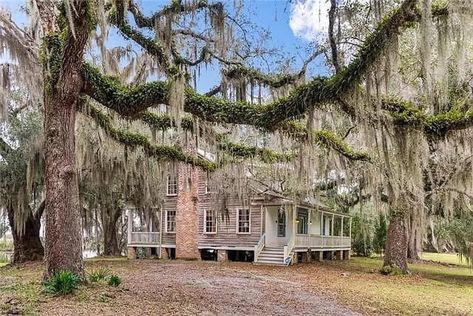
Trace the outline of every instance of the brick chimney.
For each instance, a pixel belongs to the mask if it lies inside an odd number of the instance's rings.
[[[198,202],[199,172],[198,168],[186,163],[179,163],[178,168],[178,191],[176,205],[176,259],[200,259],[200,253],[198,249],[199,220],[198,209]],[[195,154],[197,153],[195,142],[192,137],[189,136],[186,147],[186,151]]]

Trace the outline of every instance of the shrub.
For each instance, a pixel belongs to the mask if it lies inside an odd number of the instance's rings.
[[[122,282],[120,277],[118,275],[114,274],[111,274],[108,281],[108,285],[111,286],[118,287],[121,283]]]
[[[71,293],[76,289],[77,289],[79,285],[80,279],[77,275],[72,272],[68,271],[59,271],[54,274],[45,282],[44,287],[45,292],[56,295],[65,295]]]
[[[89,281],[94,283],[99,281],[104,280],[110,275],[110,270],[103,268],[95,270],[94,270],[90,273],[89,274]]]
[[[372,233],[372,221],[367,218],[363,218],[356,214],[352,220],[352,249],[356,255],[369,257],[372,253],[373,248],[372,244],[373,242]]]

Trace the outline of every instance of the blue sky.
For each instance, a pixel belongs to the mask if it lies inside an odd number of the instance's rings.
[[[307,49],[310,43],[319,38],[324,30],[327,23],[326,18],[326,12],[328,8],[325,0],[296,0],[291,2],[284,0],[247,0],[242,2],[244,3],[244,11],[251,19],[257,25],[270,31],[271,35],[271,40],[269,44],[273,47],[280,48],[288,54],[295,57],[294,66],[297,68],[310,53]],[[12,12],[14,20],[20,25],[25,23],[25,19],[20,10],[20,6],[26,1],[18,0],[0,0],[0,7],[5,8]],[[199,91],[206,91],[218,83],[218,73],[211,67],[207,70],[203,70],[204,72],[198,87]],[[168,4],[170,0],[157,0],[153,1],[149,0],[138,1],[144,12],[148,13],[153,11],[164,5]],[[326,74],[327,71],[324,65],[324,60],[320,58],[313,63],[310,72],[313,74]],[[233,7],[233,0],[225,0],[226,7]],[[121,42],[122,38],[113,36],[112,40]]]

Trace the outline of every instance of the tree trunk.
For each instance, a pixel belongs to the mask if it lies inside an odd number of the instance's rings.
[[[66,270],[73,272],[83,278],[81,219],[79,203],[79,191],[75,163],[75,103],[62,103],[59,97],[46,104],[45,111],[46,153],[45,158],[46,171],[45,176],[46,198],[46,237],[45,241],[46,249],[46,278],[59,271]]]
[[[111,216],[108,216],[108,220],[103,220],[102,223],[103,227],[104,247],[104,256],[120,256],[121,254],[120,248],[118,244],[117,222],[121,215],[121,210],[113,210]]]
[[[407,258],[411,260],[415,261],[420,259],[419,253],[421,252],[422,241],[421,224],[419,220],[417,219],[418,215],[414,213],[410,217],[409,229],[408,240],[408,247]]]
[[[383,270],[389,273],[396,269],[400,269],[404,273],[408,273],[407,258],[407,247],[408,249],[405,215],[403,212],[396,212],[392,217],[389,224],[386,243],[384,262],[383,266]]]
[[[71,2],[73,9],[69,21],[74,27],[74,33],[69,29],[59,30],[54,10],[48,1],[36,1],[44,33],[42,49],[43,59],[44,93],[45,172],[46,210],[45,259],[45,279],[49,278],[54,273],[65,270],[73,272],[83,279],[85,278],[82,257],[82,236],[78,181],[75,163],[75,129],[76,107],[83,84],[81,74],[84,52],[88,39],[89,31],[92,21],[92,15],[89,11],[89,2],[76,0]]]
[[[36,214],[30,213],[25,222],[23,231],[21,233],[17,228],[15,221],[14,210],[10,206],[7,210],[9,223],[11,228],[13,238],[14,248],[13,259],[12,263],[15,264],[31,261],[43,260],[44,249],[39,236],[40,231],[42,210],[44,209],[44,202],[41,210]]]

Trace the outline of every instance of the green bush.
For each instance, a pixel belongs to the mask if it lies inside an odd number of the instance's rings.
[[[111,286],[117,287],[122,283],[121,278],[117,275],[115,274],[111,274],[108,281],[108,285]]]
[[[356,255],[369,257],[372,253],[373,249],[372,226],[372,220],[365,218],[361,218],[357,213],[352,220],[352,249]]]
[[[45,292],[56,295],[64,295],[72,293],[76,289],[78,288],[80,282],[80,278],[72,272],[68,271],[59,271],[54,274],[45,282],[44,287]]]
[[[90,273],[89,274],[89,281],[94,283],[97,282],[104,280],[111,274],[110,270],[103,268],[95,270],[94,270]]]

